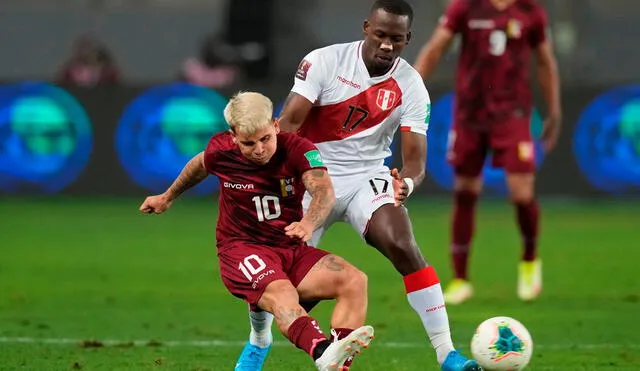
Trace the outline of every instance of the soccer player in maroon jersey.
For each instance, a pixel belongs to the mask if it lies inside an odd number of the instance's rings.
[[[331,180],[316,148],[310,141],[289,133],[280,133],[278,123],[272,118],[273,106],[268,98],[258,93],[244,92],[232,97],[225,110],[225,117],[232,130],[212,136],[205,150],[189,161],[179,176],[164,194],[147,197],[140,207],[141,212],[159,214],[167,210],[175,198],[213,173],[220,179],[219,216],[216,231],[216,242],[222,280],[231,294],[245,300],[252,306],[272,313],[281,332],[294,344],[312,357],[318,370],[337,370],[363,348],[367,347],[373,336],[373,327],[364,325],[367,307],[367,280],[366,275],[341,258],[306,244],[315,229],[324,222],[336,201]],[[349,335],[338,341],[330,342],[320,328],[317,321],[308,315],[300,302],[337,299],[331,320],[331,328],[348,330]],[[301,202],[305,189],[312,196],[311,204],[304,216]]]
[[[550,151],[556,144],[560,132],[561,112],[557,66],[550,40],[546,37],[547,19],[545,11],[535,0],[452,0],[431,38],[419,53],[415,66],[425,80],[429,78],[443,54],[450,44],[455,34],[462,34],[462,45],[456,80],[454,121],[447,158],[455,170],[454,201],[451,251],[455,277],[445,291],[446,302],[454,304],[461,303],[473,294],[467,271],[469,249],[474,229],[474,218],[476,203],[482,187],[481,172],[487,151],[493,151],[493,166],[504,168],[511,201],[515,205],[517,220],[523,243],[522,260],[519,265],[518,296],[523,300],[534,300],[540,292],[542,285],[541,261],[536,254],[539,231],[539,207],[534,194],[535,162],[534,146],[529,124],[533,108],[533,101],[529,79],[531,54],[536,55],[538,76],[547,107],[547,115],[542,136],[545,151]]]

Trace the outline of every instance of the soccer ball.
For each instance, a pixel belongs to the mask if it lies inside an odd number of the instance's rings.
[[[530,334],[523,324],[513,318],[501,316],[503,317],[494,317],[486,320],[478,326],[471,342],[471,350],[472,354],[479,364],[487,371],[518,371],[524,369],[531,359],[533,347],[532,339]]]

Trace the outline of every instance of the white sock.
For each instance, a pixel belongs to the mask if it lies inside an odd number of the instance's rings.
[[[441,287],[435,271],[431,266],[408,275],[404,277],[405,286],[408,300],[412,308],[417,312],[420,317],[424,327],[436,352],[438,363],[442,364],[450,351],[455,350],[451,338],[449,323]]]
[[[264,311],[259,312],[249,311],[249,315],[251,326],[250,338],[249,340],[250,344],[263,348],[268,347],[273,341],[271,329],[274,317],[271,313]]]

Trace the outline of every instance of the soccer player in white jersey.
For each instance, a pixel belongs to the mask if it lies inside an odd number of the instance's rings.
[[[419,316],[434,348],[442,371],[469,371],[481,369],[475,360],[467,359],[455,350],[452,343],[447,313],[440,283],[434,268],[427,264],[413,235],[411,222],[403,203],[425,177],[426,133],[429,118],[430,100],[421,76],[399,55],[411,38],[412,7],[403,0],[376,0],[363,27],[365,39],[361,41],[334,45],[312,51],[299,64],[291,91],[284,106],[279,120],[282,130],[294,132],[312,141],[318,148],[334,184],[336,203],[326,223],[317,230],[309,243],[314,246],[333,222],[348,222],[371,245],[388,258],[403,278],[409,303]],[[250,338],[237,363],[236,370],[251,371],[260,370],[272,342],[271,327],[273,316],[254,307],[250,314],[252,327]],[[384,164],[384,159],[389,156],[392,137],[400,127],[403,165],[401,170],[389,170]],[[340,339],[349,334],[352,329],[332,329],[333,338]],[[344,365],[336,365],[336,369],[345,370],[351,364],[349,359]],[[303,203],[308,206],[308,194]],[[309,308],[316,303],[306,303]]]

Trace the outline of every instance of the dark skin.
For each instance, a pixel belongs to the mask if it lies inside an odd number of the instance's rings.
[[[427,264],[414,238],[411,222],[406,209],[402,206],[408,195],[408,187],[403,178],[412,178],[415,187],[419,186],[425,175],[426,139],[424,135],[410,132],[401,132],[401,140],[403,167],[400,171],[393,169],[392,173],[396,204],[387,204],[376,210],[373,214],[365,236],[367,243],[374,247],[390,260],[398,272],[404,276],[424,268]],[[408,16],[394,14],[378,9],[370,14],[363,26],[364,38],[362,57],[371,77],[382,76],[390,70],[411,38],[410,22]],[[281,129],[290,132],[297,132],[314,104],[302,96],[292,92],[286,100],[279,120]]]

